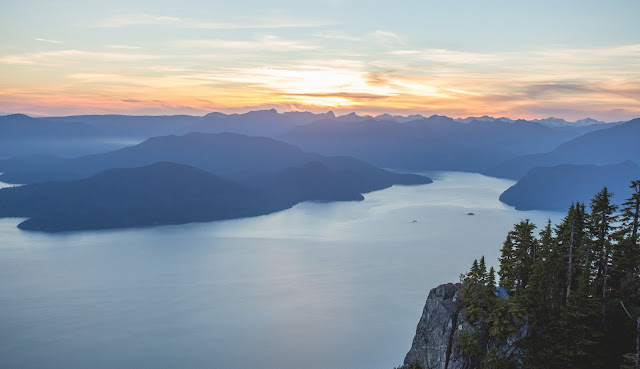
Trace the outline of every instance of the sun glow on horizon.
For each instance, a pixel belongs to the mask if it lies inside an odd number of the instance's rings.
[[[104,11],[86,6],[76,12],[61,13],[39,0],[28,0],[42,8],[32,16],[41,22],[18,23],[21,5],[8,6],[0,19],[1,26],[13,32],[0,32],[0,113],[55,115],[120,113],[125,114],[205,114],[212,111],[233,112],[262,109],[325,111],[329,109],[346,112],[467,116],[488,115],[530,118],[560,117],[573,120],[588,117],[611,121],[640,117],[640,32],[629,24],[601,19],[600,12],[627,19],[639,5],[630,1],[616,8],[574,9],[582,18],[566,19],[552,14],[585,35],[564,34],[559,30],[536,28],[535,32],[503,27],[471,17],[465,19],[474,35],[449,28],[440,41],[431,36],[456,7],[426,3],[419,6],[441,15],[425,25],[416,8],[399,20],[375,23],[387,11],[371,3],[365,8],[339,2],[312,9],[300,4],[296,9],[266,11],[263,15],[238,17],[234,6],[213,21],[198,16],[212,9],[182,9],[173,13],[161,7],[154,12],[127,13],[117,10]],[[503,7],[503,16],[470,2],[464,3],[483,17],[509,23],[508,14],[521,11],[518,7]],[[346,17],[354,8],[362,12],[362,19]],[[114,7],[127,8],[117,0]],[[52,19],[47,11],[59,15]],[[599,42],[591,41],[597,33]],[[489,35],[503,41],[496,43]]]

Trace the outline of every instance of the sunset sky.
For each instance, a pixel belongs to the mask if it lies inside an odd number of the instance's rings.
[[[126,114],[205,114],[212,111],[239,112],[273,107],[280,111],[299,110],[369,113],[439,114],[457,117],[486,114],[516,118],[542,118],[552,116],[573,120],[589,117],[609,121],[640,117],[640,1],[476,1],[298,1],[40,1],[5,1],[0,7],[0,114],[62,115],[119,113]]]

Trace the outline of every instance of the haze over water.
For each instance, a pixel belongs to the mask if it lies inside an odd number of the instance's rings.
[[[17,219],[0,219],[0,356],[7,367],[49,368],[168,367],[209,368],[391,368],[400,364],[409,348],[429,290],[441,283],[458,281],[459,274],[467,271],[473,260],[485,254],[490,265],[497,266],[497,257],[507,231],[520,219],[528,218],[541,227],[549,216],[554,223],[562,217],[561,213],[516,211],[498,201],[498,195],[514,182],[470,173],[444,172],[431,174],[434,184],[411,187],[398,186],[365,195],[363,202],[302,203],[289,210],[261,217],[227,221],[129,230],[48,234],[19,231]]]

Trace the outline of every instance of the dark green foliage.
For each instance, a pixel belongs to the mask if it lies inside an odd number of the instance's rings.
[[[500,259],[500,268],[501,286],[507,289],[510,295],[519,296],[526,285],[532,272],[534,262],[537,256],[538,242],[533,234],[533,230],[537,227],[528,220],[530,219],[525,219],[514,226],[514,229],[508,234],[502,249],[502,255]]]
[[[632,296],[636,295],[640,287],[637,276],[639,271],[640,263],[640,247],[638,234],[640,209],[640,180],[631,182],[630,188],[634,191],[629,199],[622,204],[620,217],[621,219],[621,224],[617,232],[614,236],[617,242],[614,245],[612,255],[611,286],[619,291],[618,298],[627,303]]]
[[[591,201],[591,207],[590,222],[589,226],[594,258],[593,271],[595,275],[593,283],[596,290],[593,294],[600,294],[602,310],[601,310],[603,329],[606,329],[606,305],[607,296],[610,291],[610,283],[608,286],[609,270],[612,247],[612,232],[616,230],[613,225],[617,218],[614,213],[617,209],[616,205],[611,204],[611,198],[613,195],[605,186],[601,191],[597,193]]]
[[[511,333],[517,331],[519,326],[524,322],[524,312],[520,304],[513,298],[511,299],[500,299],[496,300],[489,313],[488,324],[489,322],[489,336],[500,339],[505,339]]]
[[[496,296],[496,291],[497,287],[496,282],[496,275],[495,271],[493,267],[490,267],[485,286],[484,290],[485,294],[484,298],[488,301],[490,301],[495,300]],[[484,256],[482,259],[484,260]]]
[[[482,366],[482,369],[514,369],[518,368],[517,363],[507,360],[501,356],[497,348],[493,347],[488,351],[485,361]]]
[[[495,272],[492,266],[488,273],[487,270],[484,255],[480,260],[474,260],[471,269],[463,279],[462,298],[465,303],[467,320],[472,323],[483,319],[487,314],[487,310],[493,305],[496,298]]]
[[[468,363],[473,361],[479,357],[482,353],[482,348],[476,332],[472,330],[464,330],[460,332],[457,338],[457,348],[461,351],[462,355]]]
[[[638,355],[634,353],[628,353],[624,355],[623,354],[624,362],[621,366],[621,369],[636,369],[640,367],[640,361]]]
[[[633,181],[630,186],[634,193],[619,208],[611,202],[612,193],[605,187],[594,196],[587,211],[582,203],[572,204],[563,220],[554,228],[549,221],[536,238],[533,233],[535,226],[527,220],[521,221],[509,232],[503,245],[500,260],[500,285],[509,292],[510,298],[490,297],[488,291],[496,292],[493,267],[487,273],[484,258],[475,262],[464,280],[463,301],[466,305],[468,320],[480,331],[488,332],[489,342],[480,354],[484,369],[517,367],[530,368],[638,368],[640,338],[638,329],[640,316],[640,250],[638,224],[640,209],[640,181]],[[519,345],[525,350],[522,363],[507,362],[497,348],[526,324],[532,333]],[[473,337],[469,336],[464,343],[467,347],[473,347]]]

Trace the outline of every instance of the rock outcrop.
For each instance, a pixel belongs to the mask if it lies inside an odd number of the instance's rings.
[[[480,368],[487,357],[489,350],[493,348],[501,359],[508,361],[519,367],[524,353],[521,347],[521,342],[531,334],[529,324],[523,323],[505,339],[499,340],[489,337],[487,326],[481,323],[472,324],[467,321],[464,306],[461,300],[461,284],[447,283],[432,289],[429,294],[413,340],[412,346],[405,358],[402,368],[447,369],[461,369]],[[464,333],[472,333],[477,340],[479,352],[472,357],[465,354],[459,344],[459,340]]]
[[[449,283],[441,285],[431,290],[429,294],[413,340],[412,346],[405,358],[404,364],[407,368],[415,362],[424,368],[444,369],[451,368],[462,368],[465,362],[455,354],[455,335],[465,327],[469,325],[461,315],[463,307],[460,301],[460,284]]]

